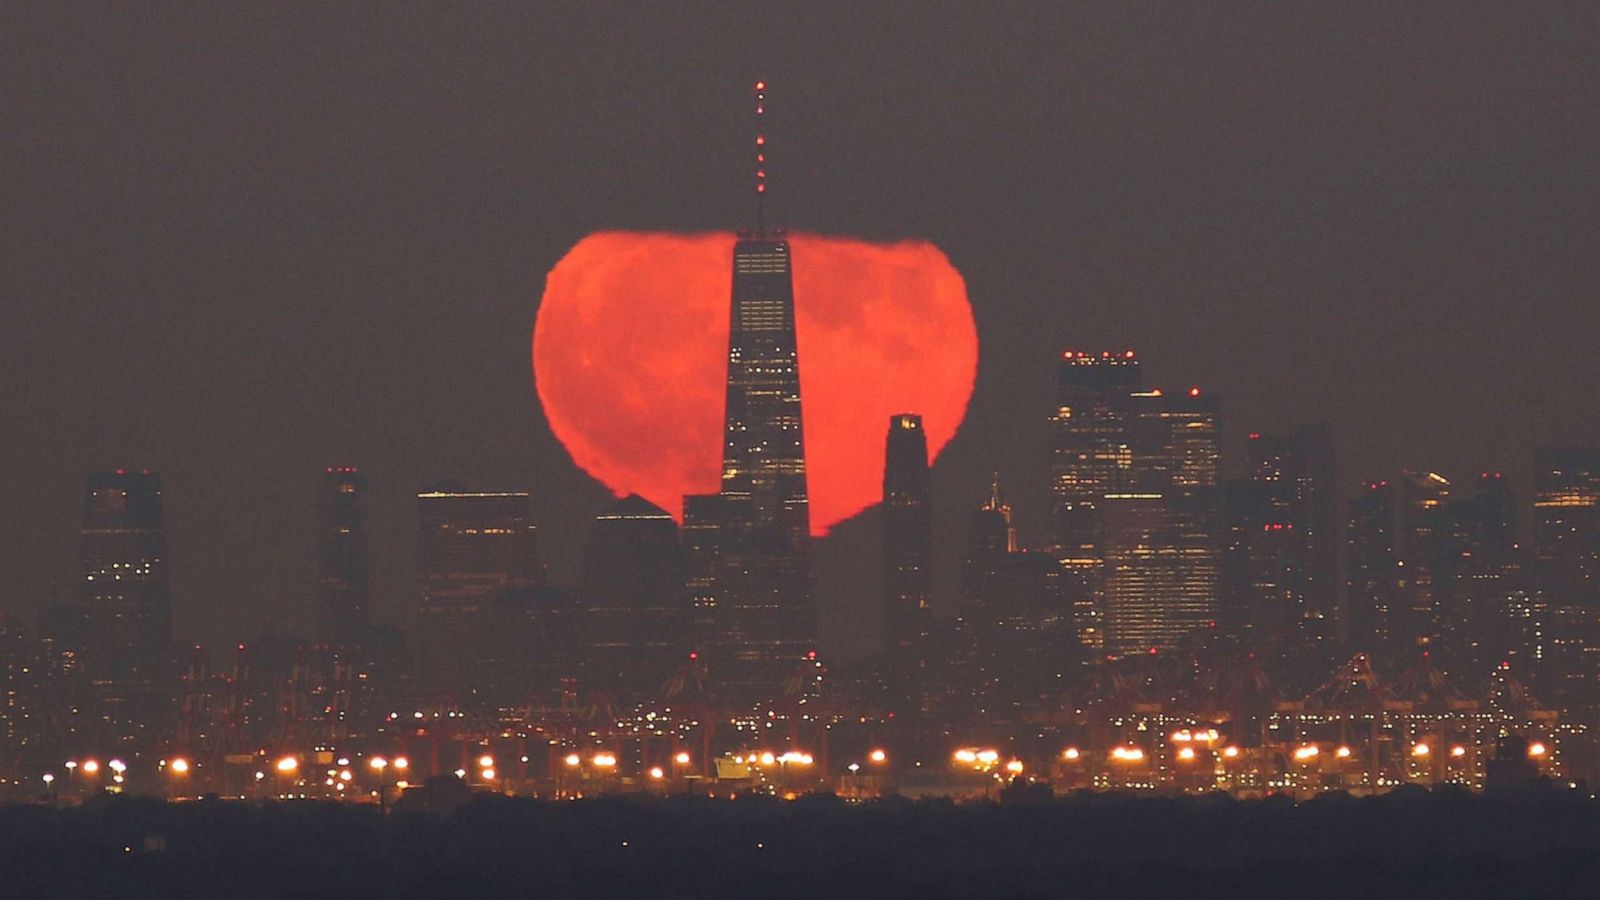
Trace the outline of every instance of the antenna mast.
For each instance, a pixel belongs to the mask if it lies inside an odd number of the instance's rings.
[[[766,140],[764,134],[764,120],[766,84],[764,80],[758,80],[754,86],[756,128],[755,147],[755,178],[757,233],[764,233],[764,197],[766,189],[765,154]]]

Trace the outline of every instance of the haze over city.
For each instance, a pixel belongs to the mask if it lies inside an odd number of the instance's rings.
[[[1593,787],[1600,775],[1600,434],[1595,401],[1600,270],[1600,12],[1588,5],[1102,6],[871,3],[737,8],[676,4],[506,8],[265,4],[220,8],[21,4],[0,11],[1,164],[0,417],[9,436],[0,501],[0,865],[29,896],[513,896],[1028,896],[1192,893],[1560,896],[1600,874]]]

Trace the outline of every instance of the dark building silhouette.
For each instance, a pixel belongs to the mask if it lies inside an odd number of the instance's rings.
[[[319,639],[325,643],[341,646],[363,641],[367,627],[370,586],[365,501],[367,486],[365,476],[352,466],[327,468],[319,490],[318,524]]]
[[[958,668],[954,682],[992,712],[1004,716],[1006,707],[1017,707],[1060,687],[1062,676],[1079,661],[1079,627],[1094,627],[1073,601],[1084,595],[1078,575],[1063,565],[1053,552],[1025,550],[1018,548],[1009,505],[1004,500],[996,477],[989,498],[970,516],[962,578],[962,607],[952,656]]]
[[[416,638],[420,669],[426,687],[460,694],[470,689],[485,691],[516,688],[517,673],[511,670],[531,655],[527,647],[516,647],[517,624],[533,602],[539,574],[535,528],[530,519],[529,494],[518,492],[477,492],[461,490],[436,490],[418,494],[418,558],[419,598]]]
[[[161,480],[157,473],[119,471],[89,475],[82,520],[80,604],[81,630],[68,625],[60,630],[67,635],[77,630],[90,691],[83,699],[94,711],[86,725],[99,740],[138,742],[164,730],[172,713],[171,602],[167,540]]]
[[[171,599],[168,574],[167,535],[159,474],[119,471],[89,475],[82,521],[80,598],[88,618],[90,649],[106,663],[147,666],[165,658],[171,639]]]
[[[1402,653],[1409,647],[1428,649],[1439,641],[1446,614],[1443,589],[1448,580],[1450,549],[1452,484],[1439,473],[1403,471],[1399,480],[1396,532],[1396,573],[1399,604],[1394,617],[1391,638],[1395,640],[1395,650]]]
[[[1283,634],[1315,642],[1333,642],[1339,635],[1340,586],[1338,581],[1337,476],[1331,430],[1324,424],[1295,430],[1283,436],[1252,433],[1249,437],[1249,476],[1261,505],[1252,537],[1252,569],[1258,589],[1259,620]]]
[[[1395,490],[1387,480],[1365,482],[1357,494],[1348,501],[1347,548],[1347,598],[1350,620],[1348,639],[1354,649],[1371,653],[1387,651],[1397,637],[1396,615],[1400,604],[1395,529]]]
[[[883,501],[884,599],[884,647],[890,657],[919,664],[934,625],[930,604],[932,552],[931,486],[926,436],[920,415],[898,414],[890,418],[886,441]]]
[[[583,585],[580,598],[585,618],[586,652],[583,662],[590,683],[626,699],[639,700],[659,696],[662,683],[670,676],[677,663],[692,649],[684,591],[685,563],[677,526],[668,512],[632,494],[608,506],[595,517],[585,555]]]
[[[1533,510],[1533,548],[1537,563],[1536,582],[1539,588],[1556,602],[1600,606],[1600,448],[1579,446],[1537,448],[1534,455]]]
[[[1472,495],[1454,500],[1449,509],[1449,534],[1446,558],[1441,565],[1439,588],[1442,610],[1440,635],[1447,658],[1457,667],[1472,672],[1486,671],[1496,662],[1493,632],[1504,619],[1503,610],[1513,593],[1526,587],[1523,578],[1522,553],[1518,541],[1518,499],[1502,472],[1483,472],[1476,478]]]

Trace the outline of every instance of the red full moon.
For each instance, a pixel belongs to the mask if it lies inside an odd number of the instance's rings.
[[[684,494],[714,493],[719,489],[730,311],[732,235],[602,232],[585,237],[550,271],[533,332],[532,361],[537,393],[552,429],[577,464],[620,496],[635,492],[680,518]],[[976,372],[979,342],[963,279],[938,248],[922,240],[885,244],[793,233],[791,246],[804,431],[813,534],[824,535],[830,527],[881,500],[885,436],[891,414],[921,413],[932,459],[954,436],[965,414]]]

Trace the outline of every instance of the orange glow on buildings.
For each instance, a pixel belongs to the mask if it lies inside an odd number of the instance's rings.
[[[601,232],[583,239],[550,271],[533,334],[533,372],[540,401],[554,432],[578,465],[619,495],[637,493],[680,518],[684,494],[715,493],[720,483],[722,419],[727,373],[732,235]],[[964,281],[941,251],[925,241],[877,244],[851,239],[792,234],[793,271],[812,530],[817,536],[880,499],[882,487],[884,423],[894,412],[918,411],[924,419],[931,462],[954,435],[966,411],[976,372],[978,342]]]

